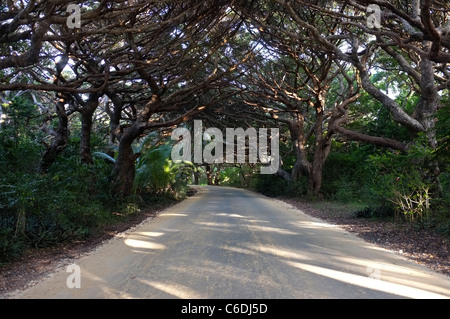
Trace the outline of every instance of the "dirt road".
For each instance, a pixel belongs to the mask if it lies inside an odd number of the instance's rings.
[[[222,299],[285,298],[450,298],[450,280],[419,265],[406,260],[392,253],[370,245],[337,227],[312,218],[286,204],[259,196],[247,191],[217,187],[199,187],[199,193],[195,196],[136,228],[109,241],[87,256],[75,261],[75,266],[68,269],[65,265],[51,277],[29,289],[13,296],[17,298],[162,298]]]

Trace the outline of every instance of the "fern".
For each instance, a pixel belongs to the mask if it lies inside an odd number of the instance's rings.
[[[172,146],[169,144],[163,144],[159,146],[153,146],[147,149],[142,147],[142,154],[136,164],[135,191],[137,193],[147,192],[158,193],[177,192],[186,184],[195,168],[192,163],[174,163],[171,159]]]
[[[106,160],[114,164],[115,164],[116,160],[116,159],[105,153],[101,152],[97,152],[93,153],[93,155],[94,157],[98,157]]]

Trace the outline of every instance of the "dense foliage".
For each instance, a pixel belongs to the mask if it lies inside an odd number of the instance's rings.
[[[141,144],[135,145],[142,153],[138,166],[134,193],[131,196],[124,198],[116,194],[111,187],[111,173],[114,159],[107,156],[108,145],[102,137],[103,130],[99,126],[92,138],[92,147],[96,151],[92,165],[82,164],[79,153],[80,135],[75,129],[68,143],[46,174],[42,174],[39,169],[44,146],[40,143],[46,139],[37,125],[41,117],[32,101],[26,96],[20,96],[3,105],[3,120],[0,138],[0,265],[18,257],[29,247],[41,248],[85,239],[94,234],[103,226],[124,221],[135,214],[139,213],[140,209],[159,201],[179,200],[185,196],[189,165],[175,165],[170,162],[170,150],[167,144],[146,148]],[[74,119],[74,126],[78,126],[78,121]]]

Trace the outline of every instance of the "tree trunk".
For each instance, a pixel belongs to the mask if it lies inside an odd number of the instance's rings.
[[[113,169],[114,185],[114,192],[124,197],[131,195],[133,190],[135,175],[135,162],[138,156],[134,152],[132,146],[134,139],[130,137],[125,139],[125,135],[120,142],[119,149],[119,154]]]
[[[420,64],[421,72],[422,76],[421,81],[421,98],[418,106],[415,111],[414,116],[424,127],[430,149],[434,151],[438,148],[438,142],[436,134],[436,125],[437,113],[440,106],[441,100],[434,78],[433,62],[424,58]],[[424,169],[424,179],[434,187],[433,192],[436,194],[443,194],[443,189],[440,180],[441,171],[438,162],[433,159],[429,164],[429,170]]]
[[[317,125],[315,146],[314,157],[312,165],[311,173],[309,181],[309,190],[315,195],[319,195],[322,185],[323,170],[324,158],[323,145],[324,147],[324,139],[322,129],[322,124]]]
[[[91,137],[93,121],[93,113],[89,112],[82,112],[82,124],[81,133],[80,148],[80,152],[81,162],[88,165],[93,164],[93,160],[91,152]]]
[[[289,127],[295,155],[296,159],[291,175],[291,179],[295,181],[299,179],[302,175],[306,175],[308,178],[311,173],[311,163],[308,161],[305,146],[304,121],[303,115],[297,114],[295,119]]]
[[[119,146],[118,157],[114,166],[113,170],[114,188],[116,193],[124,197],[131,195],[133,191],[134,182],[136,170],[135,169],[135,163],[141,154],[134,154],[134,151],[132,147],[133,142],[144,133],[146,126],[151,116],[157,109],[160,103],[159,96],[154,95],[143,111],[133,125],[124,130],[118,137],[120,139]]]
[[[421,72],[422,76],[421,81],[421,98],[413,116],[424,126],[424,131],[428,139],[430,147],[434,150],[437,150],[436,126],[436,119],[441,99],[433,77],[435,76],[432,62],[423,58],[420,64]]]
[[[315,141],[314,154],[310,177],[309,182],[309,191],[315,195],[320,195],[321,190],[322,186],[323,176],[323,167],[328,156],[330,152],[331,146],[331,136],[327,136],[327,138],[325,138],[323,130],[324,112],[324,108],[326,96],[326,92],[322,92],[317,96],[316,109],[316,116]]]
[[[131,195],[133,191],[134,182],[136,170],[135,167],[135,163],[141,154],[135,154],[132,146],[134,141],[140,136],[143,130],[140,122],[135,122],[134,125],[126,129],[121,137],[119,147],[117,159],[113,169],[114,187],[116,193],[124,197]]]
[[[80,155],[82,163],[87,165],[93,164],[93,160],[91,152],[91,138],[93,122],[93,117],[95,112],[99,105],[99,101],[98,100],[100,96],[98,93],[94,93],[89,96],[89,100],[84,104],[82,109],[80,110],[82,122],[81,134],[80,147]]]
[[[207,182],[208,185],[214,185],[213,180],[213,175],[212,168],[210,164],[206,164],[206,168]]]
[[[220,184],[220,171],[218,171],[215,173],[214,180],[214,185],[215,185],[219,186]]]
[[[194,185],[199,185],[199,175],[200,175],[197,168],[196,168],[193,173],[193,179]]]
[[[121,131],[120,125],[120,121],[122,117],[122,112],[124,104],[121,98],[114,92],[108,92],[106,93],[111,100],[113,104],[113,109],[107,108],[107,112],[110,118],[110,139],[109,141],[110,145],[114,145],[116,139],[120,139]]]
[[[47,173],[51,166],[55,161],[58,155],[67,147],[69,139],[69,132],[68,125],[69,119],[66,113],[65,108],[65,101],[59,101],[56,105],[56,111],[58,115],[58,119],[59,123],[57,130],[53,133],[55,136],[50,146],[48,146],[42,157],[39,170],[42,173]]]

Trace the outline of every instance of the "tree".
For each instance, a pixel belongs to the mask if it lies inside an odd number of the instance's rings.
[[[169,8],[161,9],[162,21],[167,22],[167,27],[161,31],[161,27],[149,28],[152,17],[143,16],[141,21],[137,20],[133,21],[135,27],[140,25],[150,29],[148,34],[126,34],[125,41],[132,51],[132,64],[136,70],[136,79],[148,88],[148,96],[143,103],[135,105],[136,111],[135,116],[117,137],[119,141],[119,153],[113,172],[118,189],[121,194],[128,194],[134,179],[134,162],[140,156],[132,151],[132,144],[136,139],[154,129],[162,127],[169,127],[179,124],[213,104],[229,95],[220,86],[223,75],[233,71],[237,65],[226,66],[222,69],[223,65],[218,66],[218,51],[239,28],[239,21],[228,12],[228,7],[207,6],[199,2],[169,5]],[[202,95],[211,90],[215,93],[210,101],[202,101]],[[148,43],[149,39],[157,40],[166,39],[163,46],[156,43]],[[160,32],[158,38],[153,35],[156,28]],[[202,73],[201,79],[197,76]],[[218,29],[219,24],[222,28]]]
[[[238,61],[230,65],[219,64],[220,49],[240,28],[240,19],[232,10],[232,1],[225,0],[208,5],[200,1],[156,3],[119,1],[93,1],[88,5],[81,1],[74,3],[80,10],[81,28],[71,26],[68,22],[70,18],[66,4],[58,2],[45,2],[14,3],[3,7],[1,27],[5,32],[0,41],[4,47],[18,46],[17,53],[9,54],[3,52],[0,68],[5,75],[0,82],[0,90],[36,90],[53,92],[58,101],[55,105],[55,113],[59,120],[59,128],[53,131],[55,138],[43,157],[42,171],[46,171],[65,146],[69,135],[68,117],[75,112],[81,113],[81,131],[80,154],[82,162],[88,164],[92,163],[90,144],[93,116],[98,110],[101,98],[106,94],[113,103],[108,103],[107,110],[110,116],[111,142],[118,142],[118,156],[113,172],[117,192],[127,196],[131,191],[134,178],[135,162],[139,155],[133,152],[132,145],[136,140],[153,130],[178,124],[228,95],[222,87],[222,75],[235,71]],[[209,91],[215,91],[210,101],[202,101],[202,95]]]
[[[358,86],[367,92],[390,112],[393,120],[408,129],[416,137],[423,132],[428,138],[430,148],[436,149],[435,124],[437,111],[441,106],[439,92],[448,87],[448,67],[445,63],[448,49],[445,32],[448,21],[446,4],[438,10],[439,1],[414,1],[414,6],[410,7],[404,2],[366,1],[338,1],[331,3],[303,1],[289,1],[277,0],[270,3],[286,14],[288,23],[272,23],[273,14],[259,16],[259,23],[263,29],[271,23],[276,31],[288,27],[284,32],[291,39],[309,43],[309,48],[314,47],[345,64],[353,66],[358,74]],[[410,114],[395,99],[384,92],[374,84],[372,74],[392,63],[396,65],[403,78],[405,85],[412,88],[419,99]],[[350,104],[346,104],[344,108],[339,108],[342,120],[334,122],[332,130],[352,139],[406,152],[410,141],[406,141],[370,135],[345,128],[345,121]],[[380,7],[380,28],[370,28],[366,23],[370,4]],[[303,14],[308,10],[319,20],[314,23]],[[432,174],[439,177],[439,169],[436,165]],[[413,33],[411,26],[421,31]]]
[[[302,174],[308,177],[310,191],[319,195],[322,184],[322,175],[323,167],[331,150],[331,143],[334,132],[331,128],[343,114],[336,111],[355,101],[358,96],[353,84],[354,80],[351,76],[347,75],[348,70],[337,62],[332,55],[316,45],[314,38],[309,37],[308,31],[301,35],[295,35],[294,30],[298,25],[289,18],[289,13],[281,10],[267,18],[258,18],[257,13],[253,21],[259,31],[256,36],[262,38],[261,45],[268,49],[262,50],[259,61],[251,70],[246,77],[249,85],[243,96],[244,100],[250,105],[260,107],[274,120],[279,123],[284,123],[288,128],[296,160],[290,173],[280,170],[278,174],[289,180],[297,180]],[[329,25],[325,25],[322,16],[308,8],[299,8],[299,16],[309,23],[323,29],[323,33],[328,32]],[[337,86],[341,91],[332,97],[328,94],[332,86]],[[338,38],[331,40],[337,47],[342,39]]]

